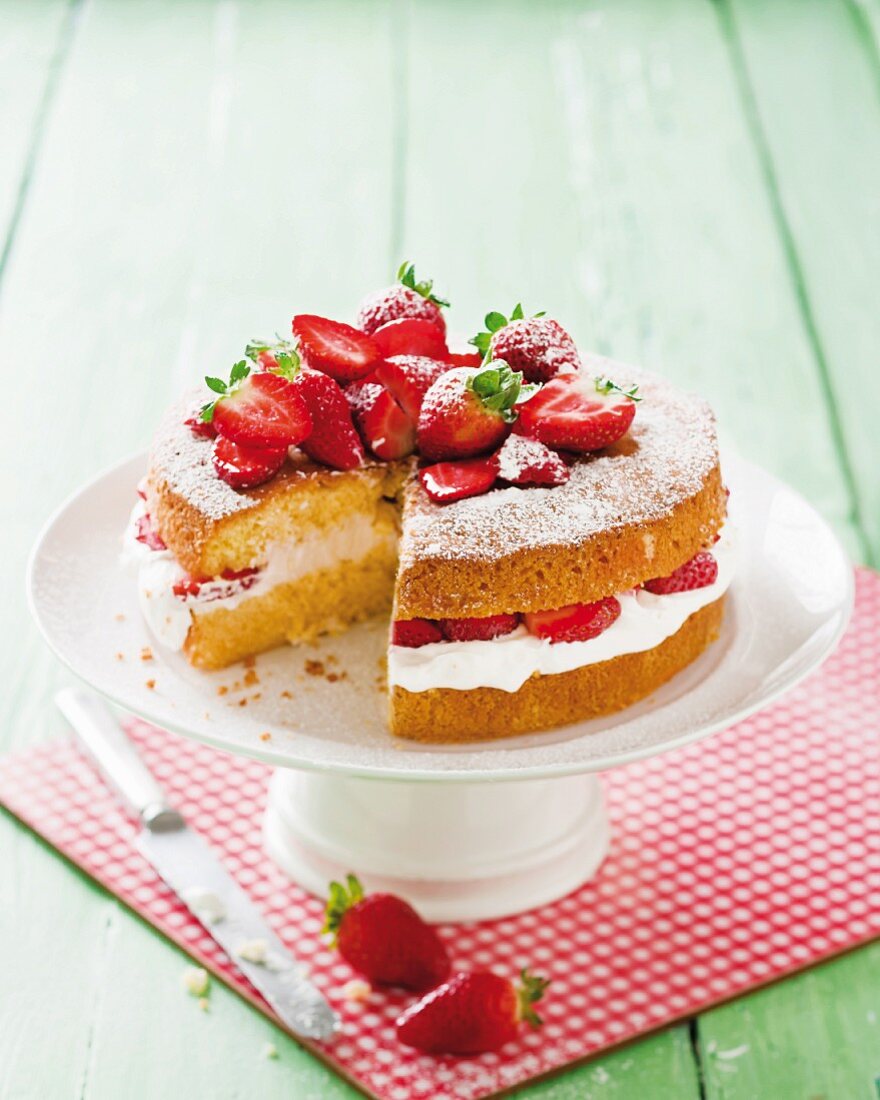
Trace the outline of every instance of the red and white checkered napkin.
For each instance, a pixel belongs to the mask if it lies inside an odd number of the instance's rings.
[[[351,971],[320,941],[321,904],[289,882],[261,851],[261,817],[269,769],[134,722],[130,730],[151,767],[190,821],[209,841],[341,1012],[345,1030],[320,1054],[367,1090],[387,1100],[469,1100],[512,1086],[880,935],[880,912],[872,902],[880,893],[880,575],[858,571],[856,615],[840,648],[818,673],[774,707],[703,743],[615,771],[605,778],[614,833],[611,854],[595,881],[554,905],[505,920],[445,927],[444,933],[459,967],[491,967],[506,975],[527,963],[553,980],[542,1011],[546,1025],[497,1054],[458,1060],[420,1056],[396,1044],[392,1025],[405,997],[375,992],[366,1007],[344,1002],[339,992]],[[69,745],[55,742],[5,760],[0,765],[0,797],[11,811],[202,963],[271,1016],[261,999],[132,847],[133,826],[87,763]]]

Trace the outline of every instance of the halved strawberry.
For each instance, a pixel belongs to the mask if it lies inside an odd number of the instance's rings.
[[[233,367],[228,384],[217,378],[206,378],[207,385],[220,396],[202,409],[202,419],[213,424],[217,431],[231,441],[248,447],[279,448],[299,444],[312,430],[311,416],[301,395],[288,379],[274,373],[251,373],[250,368],[243,359]]]
[[[607,378],[591,378],[580,373],[560,374],[543,385],[535,394],[519,407],[521,431],[551,447],[583,453],[609,446],[627,433],[635,415],[636,387],[623,389]]]
[[[614,597],[608,597],[590,604],[574,604],[551,610],[526,613],[524,617],[526,626],[530,633],[541,638],[548,638],[552,643],[582,641],[596,637],[613,624],[621,613],[620,602]]]
[[[216,429],[212,422],[204,420],[200,414],[194,413],[183,422],[194,434],[206,438],[214,438],[216,434]]]
[[[345,394],[337,382],[327,374],[309,369],[303,369],[296,376],[293,383],[302,395],[312,417],[313,429],[309,436],[300,444],[302,450],[314,460],[339,470],[348,470],[357,468],[363,464],[365,457],[362,444],[353,422],[351,410]]]
[[[484,358],[479,352],[469,353],[456,353],[450,352],[445,357],[446,363],[452,366],[464,366],[479,367],[482,363]]]
[[[297,339],[299,352],[306,365],[329,375],[341,383],[346,383],[362,378],[372,370],[381,358],[379,350],[370,337],[363,332],[349,325],[314,315],[300,314],[292,319],[292,331]]]
[[[450,641],[488,640],[511,633],[520,625],[520,615],[513,613],[471,618],[442,619],[439,624],[444,636]]]
[[[345,392],[353,414],[354,421],[363,441],[376,456],[384,460],[391,460],[401,458],[412,453],[416,444],[416,434],[414,422],[403,410],[387,390],[377,382],[365,381],[353,384]]]
[[[415,355],[442,358],[448,354],[445,336],[445,327],[436,321],[419,318],[403,317],[382,325],[372,333],[372,338],[384,358],[400,355]]]
[[[160,551],[167,549],[167,546],[155,527],[149,514],[145,513],[137,518],[135,525],[135,540],[146,546],[151,550]]]
[[[450,368],[446,362],[424,356],[410,355],[401,355],[391,357],[378,365],[368,380],[378,382],[386,388],[415,423],[418,419],[424,397],[427,391],[436,380]]]
[[[556,453],[537,440],[517,434],[511,434],[505,441],[498,453],[499,469],[499,478],[512,484],[522,486],[554,486],[562,484],[570,478],[570,471],[564,460]]]
[[[234,488],[247,489],[255,487],[269,480],[276,474],[283,464],[287,455],[287,447],[273,448],[258,448],[239,444],[223,436],[218,436],[214,443],[212,458],[214,468],[218,476]]]
[[[644,583],[643,588],[654,594],[661,595],[688,591],[706,587],[715,583],[718,576],[718,564],[714,556],[709,551],[702,551],[666,577],[653,579]]]
[[[421,319],[434,322],[445,333],[445,321],[440,309],[449,306],[449,302],[433,293],[433,280],[417,281],[413,265],[404,260],[397,273],[398,282],[392,286],[369,295],[361,305],[357,319],[357,326],[369,335],[389,322],[403,318]]]
[[[173,584],[172,588],[173,594],[179,598],[200,597],[207,602],[226,598],[239,591],[248,589],[256,583],[260,570],[255,567],[247,567],[240,570],[225,569],[217,578],[198,578],[188,577]]]
[[[411,648],[418,648],[429,644],[443,641],[443,635],[438,624],[432,620],[421,618],[406,620],[397,620],[392,623],[391,636],[391,644]]]
[[[419,480],[431,500],[437,503],[447,503],[464,498],[483,494],[492,488],[497,477],[497,460],[494,454],[486,457],[455,461],[442,462],[423,468],[419,473]]]
[[[514,372],[503,362],[497,361],[480,368],[460,367],[449,369],[434,382],[424,397],[418,421],[418,441],[420,453],[428,459],[441,459],[470,457],[498,446],[509,433],[511,424],[515,418],[514,406],[521,396],[522,376]]]

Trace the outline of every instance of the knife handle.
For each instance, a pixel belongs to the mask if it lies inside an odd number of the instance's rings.
[[[131,810],[135,812],[145,827],[153,831],[166,831],[185,826],[180,814],[170,806],[162,789],[139,755],[110,710],[96,694],[78,689],[65,689],[56,694],[55,701],[102,774]]]

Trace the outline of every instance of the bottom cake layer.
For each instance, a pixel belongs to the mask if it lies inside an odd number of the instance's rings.
[[[692,614],[677,632],[652,649],[627,654],[555,675],[533,675],[516,693],[490,688],[460,690],[441,688],[412,693],[396,685],[391,691],[390,722],[393,733],[402,738],[429,743],[465,742],[492,739],[543,730],[616,712],[644,698],[697,658],[718,636],[723,615],[724,596]]]
[[[338,633],[353,624],[390,611],[394,578],[397,565],[396,546],[394,540],[383,540],[358,561],[344,561],[310,573],[293,581],[276,585],[263,595],[256,595],[233,607],[194,613],[183,649],[193,665],[205,669],[220,669],[240,659],[262,652],[289,641],[295,643],[312,640],[322,633]]]

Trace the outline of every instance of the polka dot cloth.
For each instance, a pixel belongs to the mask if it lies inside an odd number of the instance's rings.
[[[499,1053],[461,1060],[422,1057],[396,1044],[392,1024],[406,997],[375,992],[365,1006],[345,1002],[340,991],[352,972],[320,941],[321,905],[283,877],[262,853],[260,831],[269,768],[222,754],[134,721],[129,728],[150,766],[194,827],[204,834],[341,1013],[344,1032],[319,1053],[382,1100],[471,1100],[523,1082],[880,935],[880,910],[872,902],[880,893],[880,718],[880,576],[860,570],[855,617],[838,651],[814,677],[771,708],[706,742],[617,770],[604,777],[614,834],[611,853],[595,881],[555,904],[510,919],[443,928],[458,967],[489,967],[507,975],[527,964],[553,980],[542,1009],[545,1025]],[[133,827],[91,768],[70,745],[56,742],[7,759],[0,764],[0,798],[13,813],[264,1012],[271,1011],[132,847]]]

